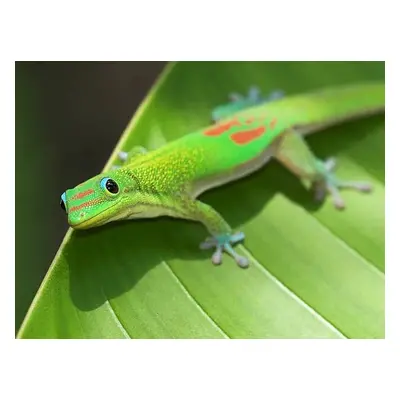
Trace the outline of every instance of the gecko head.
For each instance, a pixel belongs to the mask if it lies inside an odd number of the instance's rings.
[[[125,209],[124,204],[129,201],[136,188],[136,182],[128,172],[121,169],[100,174],[80,184],[74,188],[66,190],[61,196],[60,203],[61,208],[65,211],[68,217],[68,222],[71,227],[75,229],[86,229],[97,226],[103,225],[108,222],[120,219]]]

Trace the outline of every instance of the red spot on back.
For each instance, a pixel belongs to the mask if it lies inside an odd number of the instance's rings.
[[[211,128],[210,128],[204,132],[204,135],[209,136],[217,136],[221,135],[230,129],[231,127],[240,125],[239,120],[238,122],[237,118],[226,123],[215,126]]]
[[[93,189],[89,189],[83,192],[78,193],[72,197],[73,200],[78,199],[80,199],[93,193],[94,193],[94,190]]]
[[[275,129],[274,128],[277,122],[277,120],[275,117],[270,123],[269,125],[271,129]]]
[[[231,135],[231,138],[235,143],[240,144],[246,144],[259,137],[265,133],[266,131],[266,127],[264,126],[260,126],[260,127],[250,130],[242,131],[235,133]]]

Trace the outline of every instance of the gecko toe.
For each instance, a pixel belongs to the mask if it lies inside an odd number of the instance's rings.
[[[200,244],[199,246],[201,250],[207,250],[217,246],[217,241],[213,238],[206,238],[206,240],[201,243]]]
[[[243,96],[241,94],[234,92],[233,92],[229,94],[228,97],[231,102],[237,102],[243,100]]]
[[[261,100],[261,91],[259,87],[254,85],[249,88],[247,98],[255,102]]]
[[[359,183],[356,188],[360,191],[362,192],[369,193],[373,191],[373,185],[369,183],[365,182],[366,183]]]
[[[222,248],[219,246],[212,256],[212,263],[215,265],[221,265],[222,263]]]
[[[120,151],[118,154],[118,158],[122,161],[126,161],[128,157],[128,153],[123,151]]]
[[[248,268],[249,266],[249,260],[245,257],[241,256],[237,256],[235,259],[235,260],[240,267],[243,268]]]
[[[245,238],[245,234],[242,232],[238,232],[234,234],[230,237],[230,243],[235,244],[238,242],[243,241]]]
[[[213,264],[218,265],[222,264],[222,259],[224,251],[230,255],[236,262],[240,267],[245,268],[249,266],[249,262],[247,258],[239,255],[231,246],[243,240],[244,240],[245,236],[243,232],[238,232],[231,235],[221,235],[219,236],[206,238],[199,246],[201,250],[207,250],[212,248],[216,249],[211,258]]]
[[[368,193],[372,191],[373,189],[373,185],[368,182],[354,181],[355,182],[350,181],[346,182],[339,182],[338,185],[339,188],[350,189],[354,189],[359,191]]]
[[[337,165],[337,162],[335,158],[333,157],[329,157],[324,163],[325,168],[327,172],[333,172],[335,169]]]
[[[333,201],[333,203],[336,209],[340,210],[344,210],[346,207],[344,200],[340,198],[334,198]]]

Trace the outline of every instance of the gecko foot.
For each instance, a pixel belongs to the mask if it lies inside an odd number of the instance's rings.
[[[248,259],[244,257],[239,255],[232,247],[232,245],[238,242],[243,240],[245,236],[243,232],[239,232],[232,235],[221,235],[206,239],[205,241],[200,244],[200,249],[204,250],[212,248],[217,248],[212,256],[212,261],[214,265],[220,265],[222,262],[222,254],[224,250],[233,257],[236,262],[240,267],[244,268],[248,267],[249,263]]]
[[[239,93],[235,92],[228,94],[229,102],[216,107],[212,111],[211,118],[214,123],[224,118],[231,116],[236,113],[246,109],[260,104],[274,101],[280,99],[285,96],[284,91],[280,90],[274,90],[270,92],[267,96],[263,96],[261,91],[259,87],[252,85],[248,90],[247,94],[243,95]]]
[[[369,182],[353,181],[343,181],[337,178],[334,172],[336,165],[336,161],[332,158],[325,161],[318,161],[318,169],[323,178],[314,182],[312,186],[315,194],[315,199],[318,201],[322,201],[328,193],[332,196],[334,205],[336,208],[341,210],[345,208],[345,203],[340,194],[340,189],[352,189],[364,192],[368,192],[372,191],[372,186]]]
[[[279,89],[271,91],[267,96],[263,97],[260,88],[254,85],[248,89],[247,97],[235,92],[229,94],[228,98],[232,103],[236,103],[245,101],[249,103],[247,106],[255,105],[259,103],[269,102],[277,100],[282,98],[286,95],[284,91]]]
[[[261,91],[258,87],[254,85],[250,87],[248,91],[247,96],[244,96],[238,93],[234,92],[230,93],[228,96],[229,100],[233,103],[237,103],[245,101],[249,101],[255,104],[256,104],[262,100]]]

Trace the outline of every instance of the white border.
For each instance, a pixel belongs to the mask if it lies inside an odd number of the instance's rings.
[[[205,0],[199,3],[168,0],[139,2],[95,2],[13,1],[2,7],[1,37],[3,43],[0,79],[2,172],[1,204],[2,252],[2,334],[13,338],[13,277],[14,197],[11,191],[14,186],[13,161],[14,103],[13,60],[351,60],[386,60],[398,45],[391,44],[385,28],[398,25],[387,20],[391,14],[384,2],[318,1],[260,1],[230,2],[225,5]],[[2,398],[17,396],[35,398],[86,398],[107,399],[119,397],[154,398],[226,398],[230,397],[273,399],[289,398],[326,399],[390,399],[398,397],[388,383],[394,374],[387,357],[393,354],[392,339],[400,336],[398,320],[400,262],[396,262],[399,237],[397,215],[399,196],[395,191],[399,184],[389,187],[387,233],[387,337],[386,341],[128,341],[13,341],[1,349],[1,359],[6,366],[2,388],[14,394]],[[395,174],[400,146],[396,143],[400,130],[395,124],[398,93],[394,86],[400,67],[390,63],[386,81],[389,114],[386,125],[388,178],[397,183],[400,179]]]

